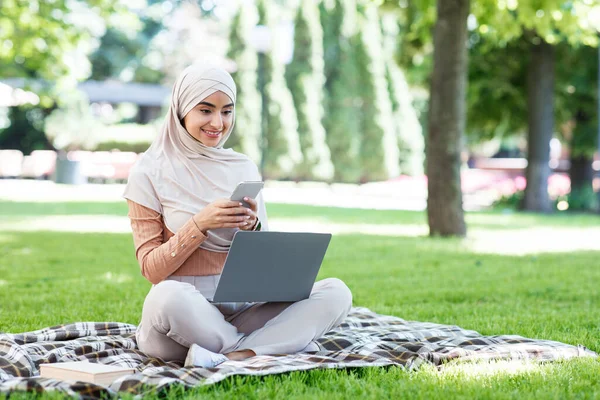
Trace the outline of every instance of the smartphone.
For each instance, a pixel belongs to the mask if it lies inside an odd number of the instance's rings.
[[[250,198],[255,199],[264,186],[264,182],[260,181],[244,181],[239,183],[231,195],[230,200],[234,201],[238,201],[242,203],[245,208],[250,208],[249,204],[243,200],[245,196]]]

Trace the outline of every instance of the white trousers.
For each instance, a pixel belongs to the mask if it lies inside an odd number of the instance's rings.
[[[238,350],[253,350],[257,355],[272,354],[286,354],[319,349],[313,341],[342,322],[349,312],[352,304],[352,295],[347,286],[339,279],[329,278],[316,282],[308,299],[292,303],[287,302],[259,303],[210,303],[205,296],[211,297],[218,281],[209,277],[172,277],[152,287],[144,302],[141,321],[136,334],[139,349],[153,357],[159,357],[167,361],[183,361],[190,346],[194,343],[213,352],[224,354]]]

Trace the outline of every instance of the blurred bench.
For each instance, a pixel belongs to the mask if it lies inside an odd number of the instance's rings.
[[[528,163],[526,158],[474,158],[470,164],[471,168],[493,171],[501,171],[513,176],[520,175],[524,175]],[[564,160],[550,159],[549,165],[553,172],[568,172],[570,167],[570,160]]]
[[[126,182],[131,168],[140,156],[136,152],[102,151],[72,151],[66,154],[69,160],[81,162],[81,170],[83,175],[93,182]],[[50,150],[36,150],[26,157],[20,150],[0,150],[0,178],[17,178],[50,179],[55,171],[58,156],[56,151]]]
[[[54,172],[56,164],[57,154],[54,150],[35,150],[29,155],[23,157],[21,177],[25,178],[44,179],[49,179]]]
[[[15,178],[20,177],[22,172],[23,154],[20,150],[0,150],[0,177],[5,178]]]
[[[90,181],[97,182],[123,182],[127,180],[131,168],[137,160],[139,156],[136,152],[102,151],[91,152],[89,151],[72,151],[67,154],[68,159],[82,162],[82,172]]]

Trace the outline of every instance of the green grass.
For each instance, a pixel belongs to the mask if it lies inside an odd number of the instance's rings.
[[[600,353],[600,252],[593,251],[521,256],[487,255],[472,253],[462,240],[419,237],[396,237],[357,235],[334,235],[319,277],[336,276],[344,280],[353,291],[355,305],[408,319],[457,325],[486,334],[514,334],[584,345]],[[140,275],[130,235],[2,231],[0,239],[0,331],[20,332],[73,321],[120,321],[134,324],[138,322],[144,297],[150,286]],[[235,397],[240,398],[392,398],[396,397],[433,398],[600,398],[600,360],[576,360],[546,365],[536,365],[522,372],[499,368],[500,372],[486,373],[486,367],[450,368],[442,372],[429,367],[411,374],[396,368],[372,368],[341,371],[310,371],[263,377],[235,377],[214,385],[185,392],[189,396],[213,398]],[[269,215],[274,218],[313,219],[337,223],[424,224],[424,213],[385,211],[368,211],[299,206],[269,205]],[[600,218],[593,216],[540,216],[489,212],[469,214],[470,227],[486,230],[539,226],[562,228],[600,226]],[[127,215],[123,203],[22,204],[0,202],[0,221],[20,217],[50,215],[88,214]],[[182,396],[180,388],[173,388],[166,397]]]
[[[327,222],[351,224],[358,223],[367,224],[391,224],[398,223],[407,225],[426,224],[427,220],[425,212],[367,210],[297,205],[275,204],[268,204],[268,211],[269,217],[280,218],[309,219],[319,222]],[[587,214],[557,213],[549,217],[543,215],[527,213],[519,213],[508,209],[503,211],[499,210],[467,213],[466,218],[470,228],[508,229],[523,228],[534,226],[551,227],[581,227],[600,226],[600,215]],[[127,206],[125,202],[66,202],[62,203],[18,202],[4,201],[0,200],[0,217],[4,217],[56,215],[108,215],[123,216],[127,215]]]

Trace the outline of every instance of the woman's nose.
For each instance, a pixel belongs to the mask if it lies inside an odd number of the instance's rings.
[[[211,120],[211,126],[217,129],[221,129],[223,127],[223,123],[222,116],[219,114],[221,113],[213,113],[213,117]]]

